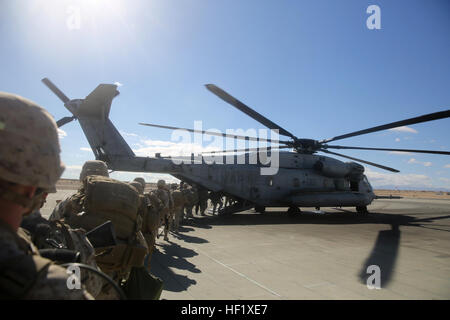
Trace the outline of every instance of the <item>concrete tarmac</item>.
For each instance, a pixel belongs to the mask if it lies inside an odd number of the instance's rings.
[[[369,208],[370,214],[363,216],[356,214],[354,208],[324,208],[319,212],[306,208],[293,216],[288,215],[285,208],[269,208],[266,214],[256,213],[252,210],[224,217],[211,216],[199,217],[186,221],[178,234],[171,233],[167,242],[160,237],[151,261],[151,272],[164,280],[164,290],[160,298],[189,300],[206,299],[321,299],[450,299],[450,200],[404,199],[375,200]],[[73,190],[64,190],[50,196],[42,211],[44,216],[48,216],[57,199],[62,199]],[[380,289],[369,289],[368,284],[376,286],[376,274],[380,275]]]

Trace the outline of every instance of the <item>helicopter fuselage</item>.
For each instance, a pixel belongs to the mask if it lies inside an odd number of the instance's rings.
[[[106,161],[111,169],[121,171],[168,173],[179,179],[202,187],[215,192],[219,192],[256,206],[275,207],[295,206],[299,207],[350,206],[366,206],[371,203],[375,196],[369,182],[364,174],[364,167],[354,162],[344,162],[325,156],[305,154],[299,154],[291,152],[279,152],[279,168],[277,173],[273,175],[261,175],[261,164],[237,164],[237,155],[234,164],[230,164],[229,158],[227,164],[209,164],[202,158],[193,159],[189,157],[173,159],[165,158],[125,157],[109,157],[105,155],[96,158]],[[252,154],[245,154],[246,158],[250,158]],[[185,161],[179,165],[180,159]]]

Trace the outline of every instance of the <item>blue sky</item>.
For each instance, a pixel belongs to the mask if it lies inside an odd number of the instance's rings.
[[[138,121],[193,128],[194,120],[202,120],[204,128],[214,128],[224,131],[229,128],[263,128],[260,124],[227,104],[206,90],[203,84],[214,83],[299,137],[321,139],[385,123],[448,109],[450,104],[450,1],[440,1],[277,1],[237,0],[217,1],[197,0],[125,1],[88,0],[82,1],[0,0],[0,36],[2,40],[0,90],[20,94],[41,104],[57,119],[69,115],[62,104],[39,80],[47,76],[71,98],[84,98],[100,83],[120,82],[120,95],[114,100],[110,117],[129,143],[139,154],[153,152],[158,148],[164,153],[174,146],[161,143],[170,140],[171,131],[139,126]],[[360,151],[347,151],[342,153],[400,169],[401,174],[392,174],[373,167],[365,167],[373,186],[391,185],[402,188],[415,187],[450,188],[450,160],[449,156]],[[449,150],[450,120],[446,119],[411,126],[414,131],[385,131],[339,141],[340,145],[379,147]],[[63,160],[68,167],[63,177],[77,177],[81,164],[94,157],[78,124],[73,122],[64,126],[61,141]],[[381,8],[381,30],[370,30],[366,27],[367,7],[374,4]],[[80,12],[80,29],[69,29],[67,23],[74,9]],[[126,180],[134,175],[117,175]],[[147,175],[149,181],[160,177]]]

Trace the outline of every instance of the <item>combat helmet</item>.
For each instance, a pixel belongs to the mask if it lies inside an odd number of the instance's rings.
[[[138,181],[133,181],[129,182],[129,184],[130,185],[136,188],[139,194],[143,194],[144,193],[144,189],[142,188],[142,184]]]
[[[102,176],[109,177],[108,169],[105,163],[105,162],[98,160],[90,160],[85,162],[82,168],[79,179],[81,181],[83,181],[87,176],[92,175],[98,175]]]
[[[20,96],[0,91],[0,180],[27,186],[34,186],[46,192],[53,190],[65,168],[60,158],[60,148],[56,123],[50,114],[34,102]],[[10,199],[27,207],[31,205],[26,199],[20,199],[20,195],[13,196],[6,185],[1,184],[1,197]]]
[[[165,180],[161,180],[163,179],[157,181],[157,188],[161,189],[165,189],[166,188],[166,184]]]
[[[143,179],[145,178],[140,177],[136,177],[133,181],[139,182],[142,186],[143,190],[145,190],[146,184],[145,180]]]

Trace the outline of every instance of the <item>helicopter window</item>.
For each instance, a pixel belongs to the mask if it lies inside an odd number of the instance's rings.
[[[371,185],[368,180],[366,176],[364,176],[363,181],[367,184],[369,192],[373,192],[371,191],[373,190]]]
[[[355,191],[355,192],[359,191],[359,183],[360,182],[351,180],[350,183],[350,187],[351,191]]]

